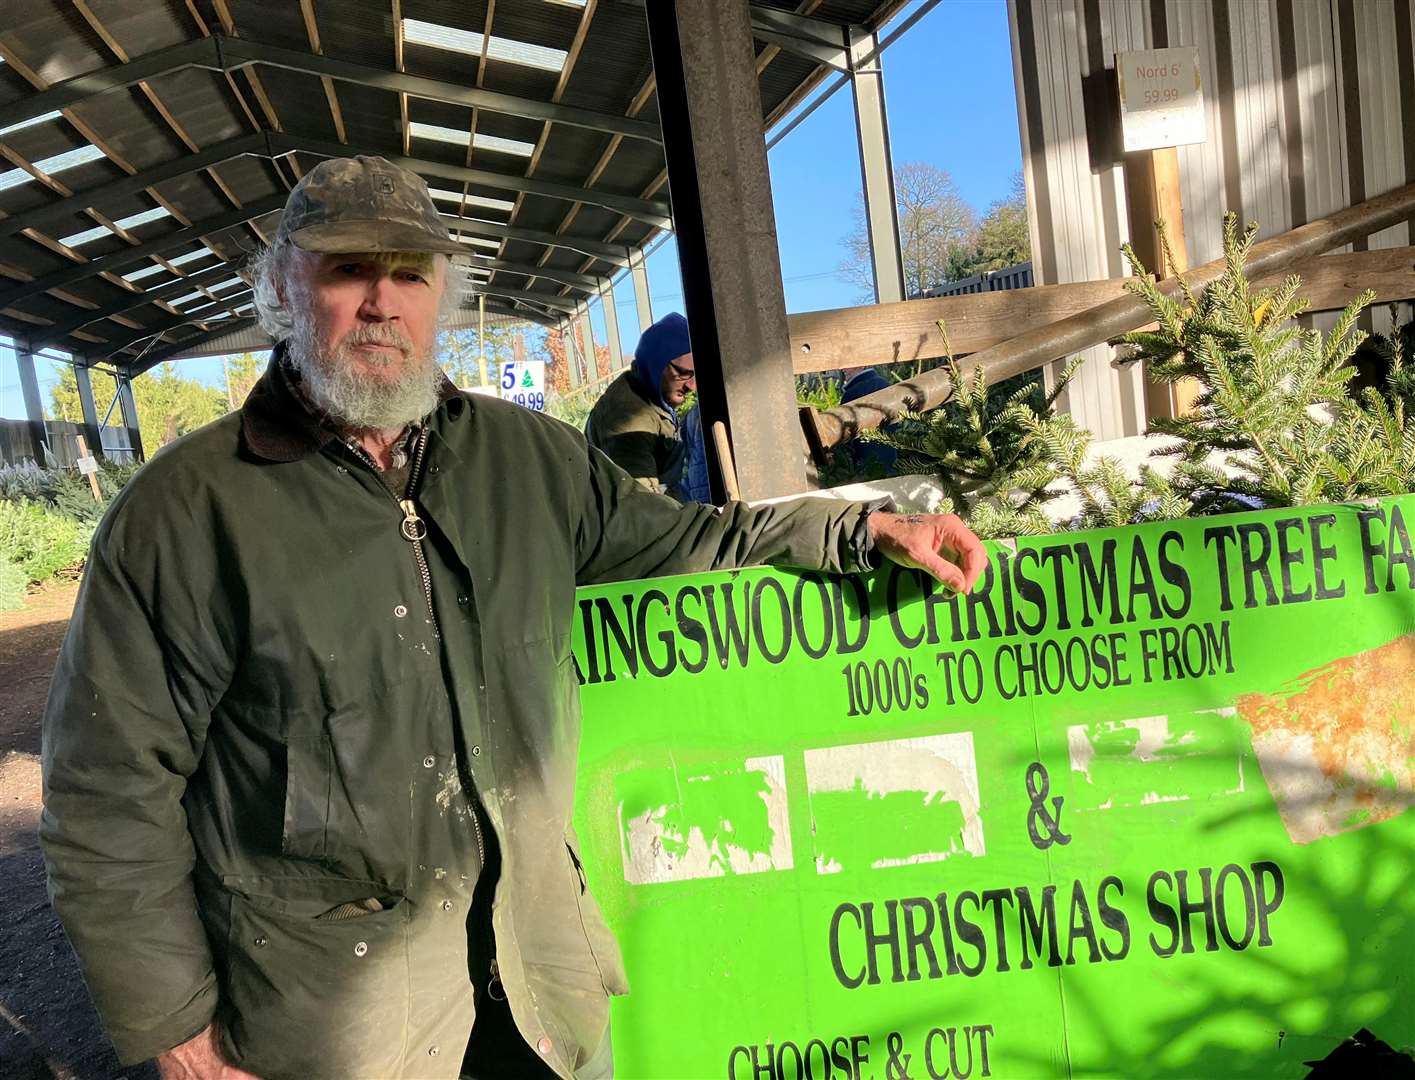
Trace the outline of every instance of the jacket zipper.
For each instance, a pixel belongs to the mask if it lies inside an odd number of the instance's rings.
[[[426,524],[419,515],[413,498],[419,482],[428,439],[427,427],[423,427],[419,432],[414,449],[408,484],[403,499],[398,499],[388,492],[404,516],[400,524],[400,532],[404,539],[411,543],[422,585],[426,605],[435,638],[441,637],[433,605],[430,570],[424,552],[422,542],[427,533]],[[487,993],[495,999],[504,1001],[505,997],[494,952],[494,933]],[[485,871],[486,861],[484,837],[477,809],[474,804],[471,815],[479,860],[479,873]],[[351,440],[345,445],[377,474],[380,470],[371,456],[356,442]],[[472,781],[474,799],[479,802],[479,796]],[[387,490],[380,479],[380,486]]]
[[[387,492],[404,516],[399,530],[404,539],[411,543],[421,582],[426,606],[435,638],[441,639],[432,599],[431,577],[422,544],[427,532],[426,524],[419,515],[413,497],[420,479],[422,465],[428,438],[426,427],[419,431],[413,454],[413,462],[404,499],[398,499],[391,492]],[[352,439],[345,445],[377,474],[380,470],[371,455]]]

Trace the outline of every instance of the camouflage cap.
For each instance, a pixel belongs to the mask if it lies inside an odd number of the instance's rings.
[[[451,237],[421,177],[381,157],[363,155],[324,160],[300,180],[289,195],[276,240],[287,239],[302,250],[321,253],[390,252],[436,252],[462,255],[467,249]]]

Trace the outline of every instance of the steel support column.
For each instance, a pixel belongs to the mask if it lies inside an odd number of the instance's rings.
[[[116,376],[117,393],[124,425],[128,433],[129,443],[136,461],[145,461],[139,425],[139,420],[130,377],[122,374]]]
[[[97,458],[106,456],[102,447],[101,430],[92,388],[89,368],[75,361],[73,366],[81,408],[86,441],[91,455]]]
[[[568,383],[572,389],[580,386],[583,382],[580,370],[579,352],[576,342],[576,328],[573,320],[568,319],[558,324],[564,345],[565,359],[567,365]]]
[[[603,309],[610,354],[610,366],[612,371],[619,371],[624,365],[624,360],[617,316],[617,310],[612,278],[607,278],[600,284],[599,293]]]
[[[33,353],[15,341],[14,347],[24,406],[36,463],[42,467],[49,466],[50,460],[43,407],[39,389]]]
[[[805,457],[797,409],[749,8],[748,0],[681,0],[645,6],[678,244],[714,501],[725,501],[725,490],[711,435],[714,422],[726,423],[742,498],[753,499],[792,494],[805,488]]]
[[[882,68],[882,57],[877,35],[858,26],[848,29],[851,76],[867,228],[877,303],[899,302],[906,298]]]
[[[581,302],[577,307],[574,317],[579,330],[579,338],[585,358],[586,376],[588,382],[593,382],[598,378],[597,353],[588,306],[587,302]]]
[[[631,250],[629,264],[639,323],[641,333],[653,323],[652,307],[644,254],[641,248]]]

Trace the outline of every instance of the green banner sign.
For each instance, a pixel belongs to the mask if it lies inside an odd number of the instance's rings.
[[[969,598],[950,598],[914,572],[888,566],[867,579],[762,570],[581,589],[576,649],[584,715],[577,825],[590,883],[622,945],[633,993],[613,1003],[616,1075],[753,1080],[1112,1076],[1298,1076],[1363,1027],[1397,1048],[1415,1042],[1415,544],[1415,496],[1370,505],[1314,507],[1019,540],[992,547],[989,573]]]

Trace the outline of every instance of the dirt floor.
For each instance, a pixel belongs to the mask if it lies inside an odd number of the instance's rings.
[[[77,968],[77,961],[47,899],[42,862],[36,838],[41,802],[40,764],[40,721],[55,660],[75,599],[77,584],[64,582],[30,596],[21,612],[0,613],[0,1077],[10,1080],[41,1078],[156,1077],[151,1066],[121,1069],[103,1032]]]

